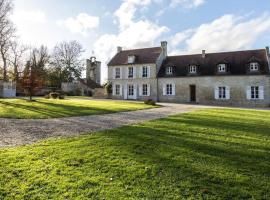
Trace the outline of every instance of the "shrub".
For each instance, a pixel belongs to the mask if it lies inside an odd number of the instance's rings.
[[[61,94],[59,97],[59,99],[65,99],[65,95]]]
[[[50,99],[50,95],[48,94],[47,94],[43,97],[46,99]]]
[[[50,92],[50,97],[54,99],[55,99],[59,98],[60,94],[57,92],[52,92],[51,94]]]
[[[154,100],[150,99],[146,100],[143,102],[148,105],[152,105],[155,106],[156,104],[156,102]]]
[[[104,88],[106,89],[107,94],[112,94],[112,83],[108,82],[104,84]]]

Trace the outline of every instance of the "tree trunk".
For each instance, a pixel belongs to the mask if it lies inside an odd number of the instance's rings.
[[[7,62],[5,58],[3,58],[3,79],[4,81],[8,81],[7,74]]]
[[[4,54],[2,47],[1,49],[1,53],[3,64],[3,79],[4,81],[8,81],[7,78],[7,61],[5,56],[5,52]]]
[[[19,80],[18,75],[18,68],[17,64],[14,64],[14,80],[17,84],[18,82],[18,78]]]

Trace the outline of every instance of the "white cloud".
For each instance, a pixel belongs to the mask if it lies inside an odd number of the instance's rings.
[[[48,19],[46,13],[42,11],[37,9],[35,10],[29,10],[19,9],[15,7],[14,13],[11,17],[11,18],[17,29],[17,35],[19,36],[23,43],[25,43],[28,45],[38,45],[45,44],[49,46],[52,45],[53,40],[48,32],[48,29],[44,28],[48,25]]]
[[[59,24],[57,25],[66,27],[70,32],[74,33],[78,33],[84,35],[82,36],[87,36],[90,30],[98,27],[99,25],[99,17],[93,16],[91,16],[85,13],[79,13],[75,18],[71,17],[66,19],[67,20],[61,20],[56,23]]]
[[[205,2],[205,0],[171,0],[170,6],[173,7],[175,7],[179,5],[182,6],[186,8],[196,8],[204,4]]]
[[[37,10],[20,10],[16,12],[15,11],[11,18],[16,24],[29,23],[43,23],[47,22],[47,18],[45,13],[43,11]]]
[[[114,14],[116,18],[116,22],[119,26],[119,30],[117,34],[107,34],[100,36],[98,40],[95,42],[94,47],[96,53],[99,59],[103,61],[103,79],[105,79],[106,73],[106,65],[109,60],[113,57],[116,52],[116,47],[121,46],[125,48],[136,48],[153,46],[156,40],[160,38],[162,34],[170,30],[165,26],[161,26],[151,21],[144,19],[135,20],[135,13],[140,9],[145,8],[153,2],[150,0],[124,0],[118,10],[116,10]]]
[[[175,34],[175,36],[171,38],[173,48],[172,52],[176,53],[177,46],[181,45],[185,45],[185,49],[180,52],[200,52],[203,48],[210,52],[246,49],[251,48],[255,41],[263,34],[270,30],[270,14],[264,14],[256,18],[250,19],[245,17],[232,15],[225,15],[209,23],[202,24],[198,28],[192,29]]]
[[[138,8],[139,7],[143,8],[151,4],[152,1],[150,0],[123,0],[122,4],[120,5],[119,9],[116,10],[114,14],[118,19],[121,31],[122,30],[126,28],[132,24],[134,16]]]

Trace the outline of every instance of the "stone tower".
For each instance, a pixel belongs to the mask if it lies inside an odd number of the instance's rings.
[[[100,85],[101,83],[101,62],[100,62],[95,59],[97,58],[93,56],[89,59],[87,59],[86,64],[87,64],[86,67],[86,79],[88,84],[92,82],[93,81],[98,84]]]

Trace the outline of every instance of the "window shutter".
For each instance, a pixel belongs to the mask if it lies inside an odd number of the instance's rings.
[[[218,98],[219,100],[219,88],[220,87],[216,86],[214,92],[216,101]]]
[[[143,91],[142,93],[143,87],[142,83],[140,86],[139,84],[139,96],[143,96]]]
[[[138,68],[134,67],[133,68],[133,78],[136,78],[136,69]]]
[[[123,89],[121,84],[120,87],[120,96],[122,96],[122,89]]]
[[[149,88],[147,88],[148,90],[147,92],[149,97],[151,94],[151,85],[149,83],[147,87]]]
[[[166,84],[163,84],[163,95],[166,96],[167,95],[166,90]]]
[[[123,70],[124,71],[122,67],[120,67],[120,79],[123,79],[124,78],[123,74]]]
[[[116,75],[116,70],[117,69],[113,68],[113,79],[115,79]]]
[[[226,99],[229,100],[230,98],[230,87],[227,86],[226,89]]]
[[[134,85],[134,99],[137,99],[137,85]]]
[[[151,76],[151,67],[149,66],[147,66],[147,69],[148,73],[147,74],[149,79]]]
[[[115,96],[116,92],[116,88],[114,83],[112,87],[113,96]]]
[[[264,86],[259,86],[259,99],[263,100],[264,98]]]
[[[139,78],[142,78],[143,76],[143,66],[139,68]]]
[[[127,85],[124,85],[124,99],[127,99]]]
[[[175,91],[176,87],[175,89],[175,84],[172,84],[172,95],[175,95]]]
[[[128,79],[129,79],[129,67],[127,67],[124,74],[125,74],[125,78]]]
[[[248,101],[249,100],[251,99],[251,86],[247,86],[246,93]]]

